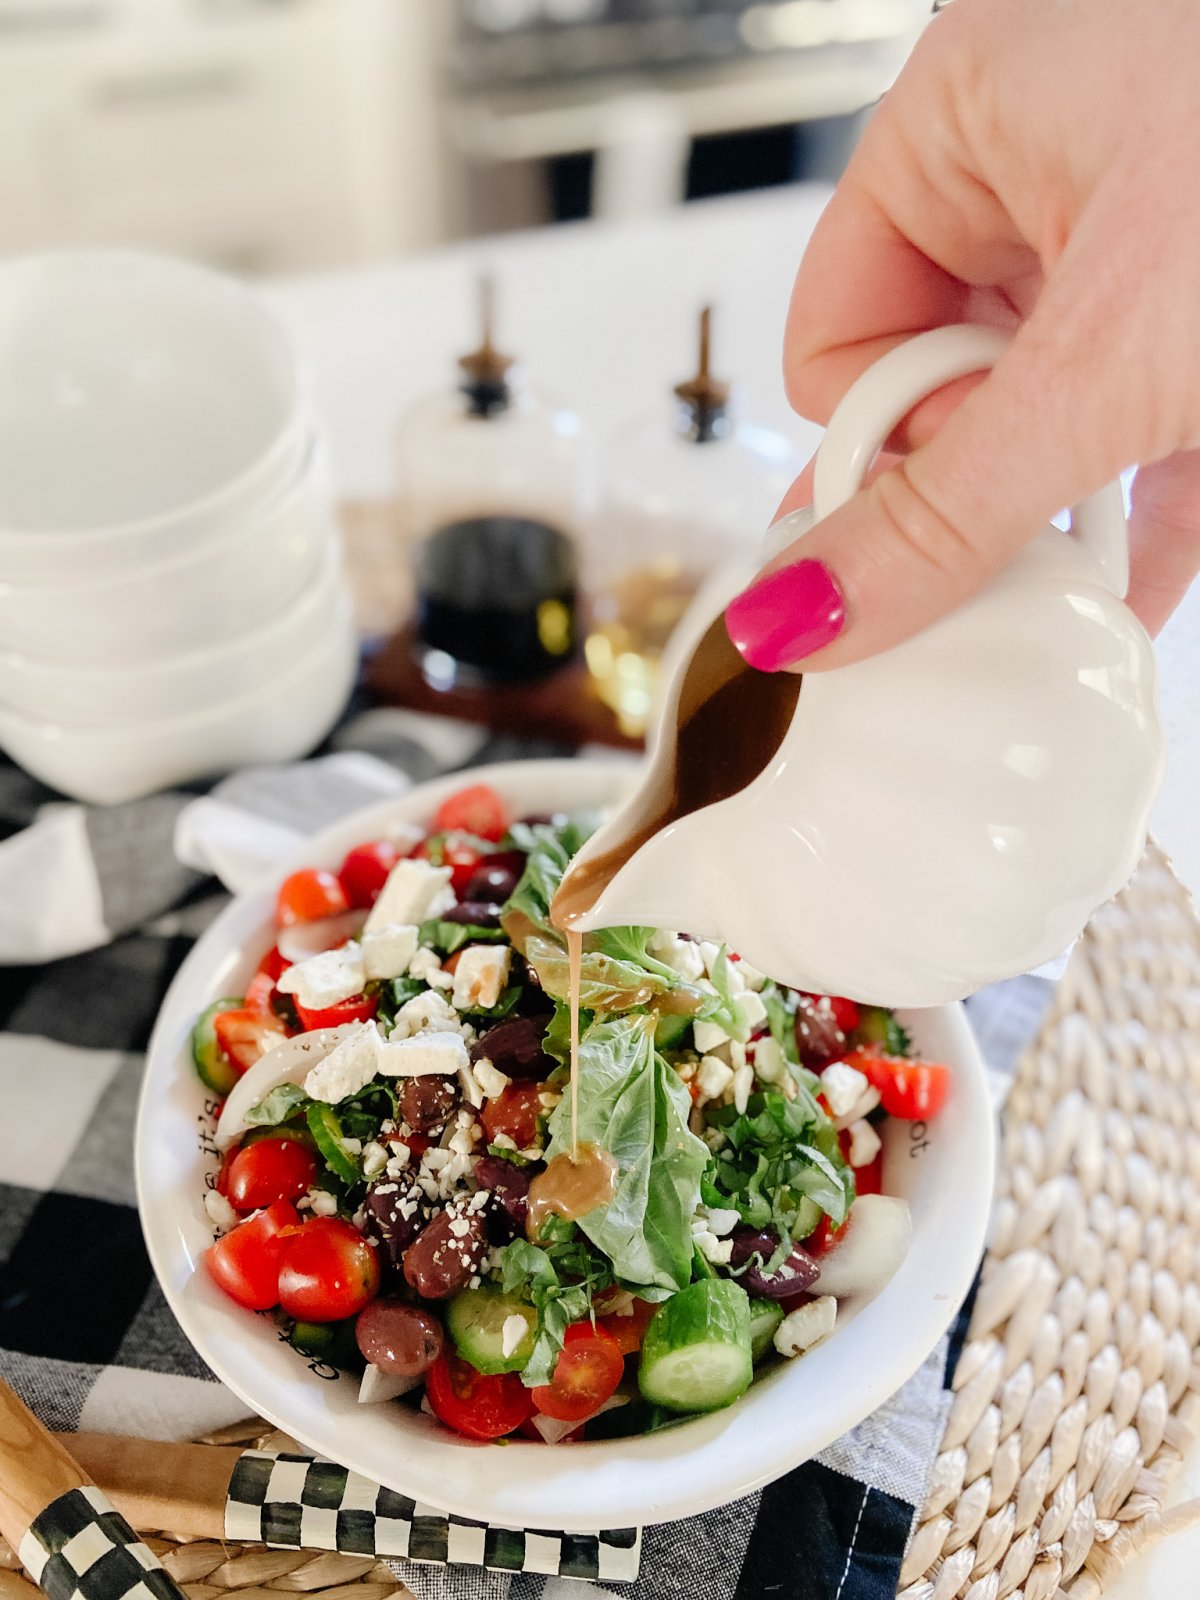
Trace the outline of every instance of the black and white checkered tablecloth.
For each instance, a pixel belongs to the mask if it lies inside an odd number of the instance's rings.
[[[131,1145],[142,1055],[163,996],[190,945],[228,899],[223,883],[245,883],[306,834],[357,807],[440,773],[482,761],[567,753],[554,747],[489,737],[480,730],[396,710],[371,710],[348,718],[319,759],[290,769],[263,770],[102,811],[65,803],[7,762],[0,768],[0,1055],[0,1372],[48,1426],[165,1438],[188,1438],[244,1415],[245,1407],[213,1377],[178,1328],[153,1278],[135,1209]],[[632,1600],[740,1600],[775,1593],[797,1600],[888,1600],[942,1430],[963,1319],[898,1396],[818,1458],[753,1496],[699,1518],[645,1530],[640,1579],[620,1590]],[[455,1566],[405,1566],[404,1579],[419,1596],[464,1600],[563,1600],[562,1579]],[[1003,1075],[1037,1025],[1050,985],[1027,978],[978,999],[972,1011],[991,1065]]]

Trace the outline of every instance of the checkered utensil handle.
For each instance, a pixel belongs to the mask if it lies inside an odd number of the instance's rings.
[[[103,1492],[94,1485],[63,1444],[52,1436],[7,1385],[0,1381],[0,1531],[16,1550],[22,1563],[51,1600],[185,1600],[183,1593]]]
[[[85,1484],[58,1497],[34,1520],[18,1545],[19,1560],[50,1600],[187,1600],[182,1591],[100,1489]]]
[[[333,1463],[287,1452],[249,1451],[239,1456],[230,1479],[225,1514],[226,1537],[281,1547],[330,1550],[438,1564],[469,1564],[499,1571],[533,1573],[608,1582],[633,1581],[639,1574],[641,1529],[609,1530],[591,1533],[513,1529],[451,1515],[384,1488]]]

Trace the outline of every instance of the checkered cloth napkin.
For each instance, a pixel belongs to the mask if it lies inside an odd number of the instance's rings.
[[[130,1144],[144,1048],[165,992],[189,947],[235,890],[252,883],[307,834],[354,809],[441,773],[488,760],[568,753],[553,747],[497,738],[458,723],[391,709],[351,715],[318,758],[289,769],[261,769],[104,811],[64,803],[13,766],[0,763],[0,1214],[0,1372],[49,1427],[186,1439],[242,1417],[246,1408],[211,1375],[183,1336],[154,1282],[135,1210]],[[633,1600],[741,1600],[776,1592],[797,1600],[889,1600],[946,1416],[965,1315],[908,1384],[879,1411],[812,1461],[755,1495],[701,1517],[645,1530],[640,1578],[619,1591]],[[972,1002],[972,1015],[1000,1093],[1023,1042],[1035,1031],[1052,985],[1041,977],[1002,985]],[[422,1600],[561,1600],[580,1591],[558,1579],[454,1566],[405,1566],[402,1576]]]

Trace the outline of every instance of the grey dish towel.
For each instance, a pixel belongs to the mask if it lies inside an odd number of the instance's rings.
[[[130,1141],[143,1052],[163,995],[188,948],[236,888],[252,880],[301,837],[347,812],[433,776],[484,761],[570,753],[407,712],[376,709],[347,719],[319,759],[287,769],[265,769],[103,811],[66,804],[10,764],[0,763],[0,1121],[0,1371],[49,1426],[183,1439],[244,1415],[245,1407],[212,1377],[177,1327],[153,1280],[134,1205]],[[965,1314],[915,1377],[882,1409],[811,1462],[761,1492],[708,1515],[646,1530],[639,1580],[619,1591],[633,1600],[742,1600],[765,1594],[796,1600],[889,1600],[948,1410],[950,1383],[965,1327]],[[999,1090],[1038,1024],[1053,987],[1047,979],[1025,977],[978,996],[970,1008]],[[404,1581],[420,1596],[464,1600],[563,1600],[580,1586],[560,1580],[463,1568],[404,1567]]]

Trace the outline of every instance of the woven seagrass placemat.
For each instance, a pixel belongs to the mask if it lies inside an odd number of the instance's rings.
[[[1001,1165],[991,1244],[930,1493],[904,1564],[899,1600],[1094,1600],[1147,1544],[1200,1517],[1200,1502],[1165,1510],[1169,1480],[1200,1426],[1200,1040],[1200,920],[1162,852],[1152,844],[1131,886],[1098,913],[1074,953],[1044,1027],[1022,1059],[1004,1116]],[[288,1592],[338,1600],[412,1600],[389,1568],[371,1557],[172,1539],[168,1530],[148,1543],[192,1600],[281,1600]],[[0,1600],[36,1600],[12,1552],[0,1544]],[[207,1441],[286,1447],[286,1441],[250,1422]]]

